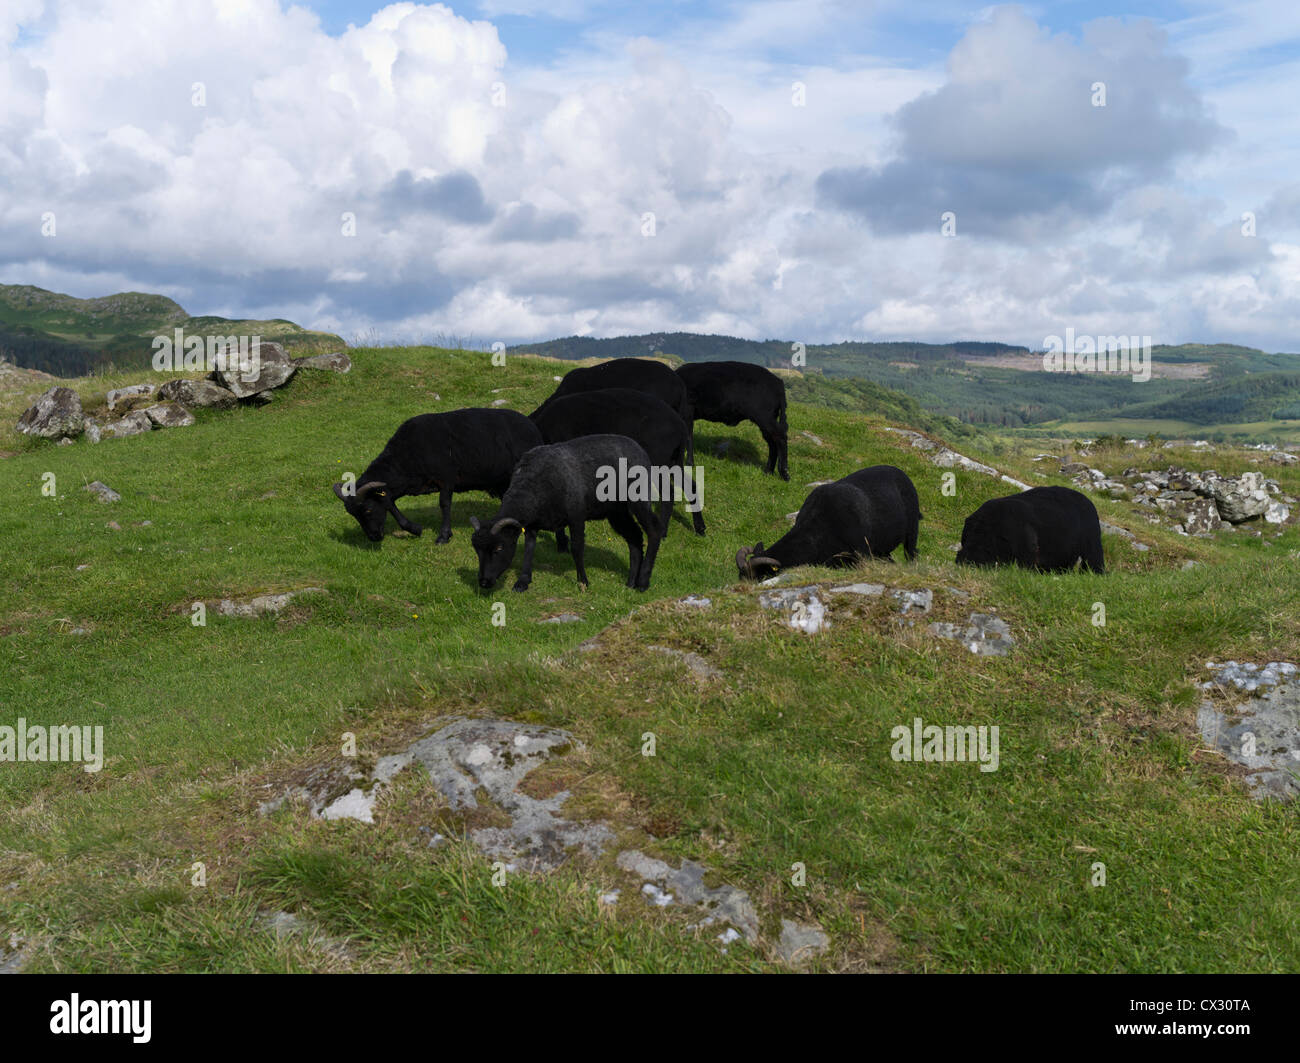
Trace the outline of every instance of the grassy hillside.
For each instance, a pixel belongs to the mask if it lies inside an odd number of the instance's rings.
[[[856,377],[907,394],[930,413],[975,424],[1012,428],[1052,423],[1145,419],[1189,422],[1203,431],[1227,424],[1273,418],[1275,409],[1290,417],[1300,397],[1281,375],[1300,373],[1300,357],[1227,344],[1154,345],[1150,359],[1155,366],[1199,370],[1203,375],[1158,372],[1148,381],[1135,381],[1124,375],[1048,373],[1027,348],[997,343],[846,342],[805,347],[808,368],[832,377]],[[662,354],[689,361],[732,359],[778,368],[791,365],[792,343],[783,340],[751,341],[722,336],[674,333],[600,339],[572,337],[512,348],[556,358],[602,358]],[[1270,386],[1284,389],[1271,406],[1265,393]],[[1258,417],[1237,415],[1257,405],[1268,409]],[[1268,384],[1255,381],[1258,374],[1269,374]],[[1163,434],[1175,435],[1180,429],[1170,427]]]
[[[81,299],[26,285],[0,285],[0,353],[21,367],[72,377],[111,367],[148,367],[155,335],[171,336],[177,327],[192,335],[256,335],[281,343],[298,353],[317,353],[346,346],[338,336],[304,329],[285,319],[262,321],[228,319],[210,316],[192,317],[174,301],[159,295],[131,292],[90,299]]]
[[[773,965],[743,942],[723,950],[692,909],[651,907],[609,856],[493,886],[489,862],[463,837],[468,826],[409,772],[378,804],[375,824],[314,821],[297,805],[261,817],[257,805],[310,773],[339,765],[342,733],[354,732],[365,759],[399,749],[453,715],[504,717],[569,728],[584,745],[541,771],[542,792],[572,791],[568,810],[611,823],[621,841],[674,862],[689,857],[751,894],[769,932],[780,918],[817,919],[832,938],[824,969],[930,971],[1279,971],[1300,967],[1297,808],[1257,805],[1193,729],[1205,660],[1300,660],[1300,537],[1292,526],[1277,538],[1187,539],[1147,525],[1119,502],[1097,501],[1104,519],[1130,526],[1152,548],[1144,554],[1109,536],[1105,577],[959,570],[951,554],[966,513],[1007,486],[959,471],[955,497],[943,494],[941,471],[885,430],[884,412],[805,380],[792,388],[790,484],[762,475],[756,429],[700,425],[708,537],[696,538],[678,516],[645,595],[624,588],[626,552],[603,524],[588,530],[589,592],[543,536],[531,591],[479,593],[466,521],[496,510],[486,495],[457,496],[451,544],[397,534],[370,545],[328,489],[343,471],[360,472],[405,416],[502,400],[526,412],[550,392],[559,363],[520,357],[494,369],[486,353],[393,348],[354,351],[351,374],[299,374],[268,408],[199,412],[196,427],[60,448],[13,434],[22,396],[0,397],[0,470],[10,488],[0,530],[0,720],[104,725],[109,756],[100,774],[58,764],[0,764],[0,940],[18,934],[36,971],[763,970]],[[917,483],[924,515],[918,564],[864,563],[856,574],[809,570],[793,582],[863,579],[935,591],[934,613],[912,626],[885,600],[832,608],[833,627],[813,638],[787,628],[735,579],[735,549],[780,536],[813,482],[878,461],[901,465]],[[893,762],[890,730],[919,716],[930,723],[999,725],[1001,768]],[[962,620],[971,609],[997,610],[1018,641],[1008,658],[978,658],[923,631],[928,620]],[[192,602],[313,586],[326,589],[275,618],[190,620]],[[1030,482],[1052,482],[1015,442],[964,442],[962,451]],[[699,680],[647,642],[695,652],[723,674]],[[292,911],[317,933],[278,937],[264,922],[270,912]],[[74,382],[86,401],[139,373]],[[419,524],[437,520],[429,495],[402,507]],[[108,506],[82,489],[96,479],[122,493]],[[1226,475],[1260,456],[1215,454]],[[1204,464],[1205,455],[1173,451],[1146,459]],[[1269,467],[1291,493],[1300,493],[1300,472]],[[706,612],[677,606],[686,593],[712,597]],[[644,732],[658,735],[658,756],[640,755]],[[1106,863],[1107,886],[1090,886],[1094,863]],[[492,603],[506,604],[506,626],[491,625]],[[41,495],[46,472],[57,476],[57,497]],[[618,886],[620,902],[601,908],[597,896]],[[722,459],[709,456],[721,439],[737,440]],[[1106,604],[1106,626],[1092,624],[1096,601]],[[578,624],[536,623],[570,611]],[[434,829],[453,840],[430,849]]]

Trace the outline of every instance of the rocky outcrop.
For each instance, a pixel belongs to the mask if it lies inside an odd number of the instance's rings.
[[[941,468],[959,468],[989,476],[1024,490],[1029,489],[1029,485],[1002,473],[992,467],[976,461],[958,453],[917,432],[910,430],[888,427],[885,431],[902,436],[915,448],[927,453],[931,462]]]
[[[1213,678],[1201,685],[1210,693],[1242,692],[1250,696],[1243,702],[1210,698],[1201,703],[1196,721],[1206,743],[1231,762],[1245,769],[1245,779],[1253,797],[1260,799],[1294,800],[1300,793],[1300,683],[1296,664],[1274,660],[1262,666],[1231,661],[1223,665],[1207,662]]]
[[[16,426],[19,432],[48,439],[56,439],[80,435],[84,426],[84,417],[80,400],[76,392],[66,387],[57,386],[49,389],[38,399],[36,403],[22,414]]]
[[[106,396],[106,401],[109,412],[117,412],[121,409],[129,409],[133,401],[137,399],[152,396],[155,390],[154,384],[143,383],[110,390]]]
[[[153,422],[147,414],[142,411],[133,411],[120,419],[109,423],[99,428],[98,433],[98,439],[112,439],[138,435],[152,430]]]
[[[1127,498],[1137,505],[1155,510],[1174,522],[1175,530],[1190,535],[1208,535],[1227,524],[1239,524],[1262,517],[1269,523],[1284,523],[1289,519],[1295,500],[1281,494],[1280,484],[1258,472],[1250,470],[1237,477],[1225,477],[1212,470],[1197,472],[1171,466],[1165,470],[1125,469],[1121,479],[1109,478],[1103,471],[1075,462],[1063,462],[1060,470],[1078,486],[1119,498]]]

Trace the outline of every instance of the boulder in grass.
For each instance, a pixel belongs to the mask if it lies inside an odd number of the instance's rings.
[[[247,362],[241,363],[240,354],[231,354],[225,368],[216,370],[214,376],[217,382],[225,387],[237,398],[246,398],[281,386],[291,378],[296,369],[281,345],[261,339],[255,347],[249,350]]]
[[[101,440],[138,435],[153,430],[153,423],[149,416],[143,411],[133,411],[122,418],[101,426],[99,433]]]
[[[159,389],[158,396],[162,399],[178,403],[187,408],[206,408],[210,407],[227,408],[236,405],[236,397],[230,390],[210,380],[204,379],[176,379],[168,382]]]
[[[35,404],[24,412],[17,423],[17,430],[22,433],[50,439],[79,435],[83,431],[84,418],[79,397],[75,391],[66,387],[54,386],[41,395]]]
[[[116,412],[119,407],[128,406],[136,399],[148,397],[154,394],[155,388],[153,384],[144,383],[111,390],[107,393],[106,398],[107,405],[110,412]]]
[[[171,402],[167,402],[148,407],[143,411],[158,428],[167,428],[189,426],[195,423],[195,417],[182,406]]]

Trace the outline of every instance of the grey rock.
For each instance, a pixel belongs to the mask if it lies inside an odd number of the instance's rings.
[[[1195,498],[1183,507],[1184,526],[1187,533],[1191,535],[1211,533],[1222,527],[1223,521],[1213,500],[1205,498]]]
[[[812,442],[816,446],[820,447],[825,445],[823,441],[816,435],[806,430],[801,430],[800,434],[805,438]]]
[[[49,389],[38,398],[37,402],[20,416],[16,428],[21,433],[49,439],[54,439],[81,434],[84,424],[84,417],[79,397],[76,392],[66,387],[56,386]]]
[[[707,597],[698,597],[694,595],[690,595],[678,600],[678,604],[697,609],[709,609],[712,605],[711,599]]]
[[[84,489],[95,494],[99,501],[106,503],[115,503],[121,501],[120,494],[99,481],[95,481],[87,485]]]
[[[195,424],[195,417],[181,405],[170,402],[149,406],[143,411],[158,428],[168,428],[188,426]]]
[[[940,638],[960,640],[971,653],[982,656],[1006,656],[1015,643],[1008,624],[996,616],[978,612],[970,614],[968,625],[964,626],[950,623],[932,623],[927,630]]]
[[[826,611],[815,584],[787,589],[762,592],[759,596],[760,607],[784,611],[787,625],[793,629],[802,631],[807,634],[815,634],[831,625],[826,618]]]
[[[890,596],[900,602],[900,612],[906,615],[914,611],[924,614],[931,610],[933,599],[933,591],[928,589],[917,591],[902,589],[895,589],[890,592]]]
[[[245,398],[283,386],[297,370],[280,344],[261,339],[256,348],[256,353],[250,350],[250,363],[242,367],[233,361],[223,369],[218,369],[215,374],[217,381],[226,388],[237,398]]]
[[[1262,474],[1255,472],[1246,472],[1236,479],[1216,478],[1209,484],[1212,495],[1223,520],[1236,524],[1264,514],[1268,508],[1270,500]]]
[[[142,411],[132,411],[120,419],[106,424],[101,427],[99,433],[101,439],[121,438],[138,435],[153,430],[153,421]]]
[[[831,587],[828,593],[833,594],[850,594],[868,597],[881,597],[886,587],[882,584],[857,582],[853,584]]]
[[[153,384],[144,383],[107,391],[106,401],[109,412],[116,412],[119,406],[129,406],[132,401],[138,398],[154,395],[155,388]]]
[[[580,622],[583,618],[576,614],[566,612],[555,616],[538,620],[537,623],[548,624],[563,624],[567,623]]]
[[[1270,502],[1263,514],[1264,519],[1267,523],[1276,524],[1284,523],[1289,519],[1290,513],[1288,506],[1278,502]]]
[[[749,942],[757,941],[759,926],[757,912],[747,893],[729,885],[710,888],[704,885],[705,867],[685,858],[679,870],[665,862],[646,855],[638,850],[627,850],[618,854],[616,862],[618,866],[685,903],[705,907],[709,916],[700,924],[729,923],[743,934]]]
[[[1254,697],[1242,705],[1220,707],[1213,701],[1204,701],[1198,709],[1197,723],[1206,742],[1230,760],[1247,768],[1247,785],[1256,799],[1293,800],[1300,792],[1300,683],[1294,682],[1293,671],[1286,681],[1266,685],[1257,683]]]
[[[782,918],[782,928],[780,938],[776,945],[776,953],[780,960],[789,966],[794,967],[804,966],[829,948],[829,938],[817,924],[802,924]]]
[[[269,614],[278,614],[293,600],[299,596],[316,593],[326,593],[323,588],[309,587],[293,591],[254,597],[246,600],[238,600],[224,599],[216,604],[216,611],[221,616],[241,618],[253,618]]]
[[[204,379],[176,379],[165,384],[158,390],[159,397],[165,400],[177,402],[188,408],[232,408],[238,400],[232,391],[210,380]]]

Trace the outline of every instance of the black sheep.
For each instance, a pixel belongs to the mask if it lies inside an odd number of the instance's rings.
[[[784,381],[767,369],[754,364],[734,361],[689,363],[679,367],[676,372],[686,385],[694,420],[707,420],[734,426],[745,420],[753,422],[759,429],[768,447],[767,473],[778,471],[783,480],[788,480],[788,448],[787,399]],[[693,434],[694,421],[689,426]]]
[[[906,473],[890,464],[866,467],[833,483],[819,486],[811,492],[800,509],[793,529],[768,549],[760,541],[755,547],[740,549],[735,558],[741,578],[762,578],[796,565],[820,564],[839,568],[861,557],[891,559],[889,555],[901,544],[908,560],[915,559],[920,515],[917,491]]]
[[[673,370],[663,363],[653,360],[627,357],[612,359],[590,367],[573,369],[564,376],[553,393],[534,413],[542,412],[551,402],[568,395],[612,388],[627,388],[653,395],[674,410],[687,426],[693,421],[688,393],[684,383]],[[693,465],[693,444],[688,435],[687,452],[687,463]]]
[[[642,446],[653,465],[661,469],[683,469],[687,444],[687,427],[675,411],[650,393],[625,388],[610,388],[596,391],[576,393],[555,398],[530,415],[546,443],[565,442],[585,435],[614,434],[626,436]],[[661,534],[666,537],[673,506],[673,494],[665,493],[660,504]],[[706,534],[701,512],[692,513],[694,530],[700,535]],[[556,537],[562,551],[564,546],[561,532]]]
[[[570,442],[540,446],[529,451],[519,463],[497,514],[484,523],[471,518],[474,531],[471,541],[479,560],[479,585],[488,590],[512,563],[521,529],[525,535],[525,552],[514,591],[525,591],[529,585],[538,530],[557,531],[567,525],[572,537],[572,553],[579,582],[586,588],[588,581],[584,566],[585,522],[604,519],[629,545],[629,588],[647,590],[662,535],[648,499],[618,499],[622,491],[610,489],[620,469],[648,468],[650,461],[645,449],[626,436],[590,435]],[[649,543],[643,555],[642,528]]]
[[[451,540],[451,501],[453,492],[482,490],[500,498],[510,484],[512,471],[525,452],[543,442],[540,432],[530,419],[515,411],[471,408],[442,413],[417,415],[401,424],[377,458],[372,461],[350,491],[341,483],[335,483],[332,489],[372,542],[381,541],[387,514],[392,513],[401,528],[418,537],[422,530],[399,511],[394,502],[402,496],[438,492],[442,518],[438,544]]]
[[[1093,503],[1080,492],[1061,486],[1049,486],[1029,489],[1018,494],[987,501],[965,520],[957,563],[983,566],[1010,563],[1041,571],[1068,571],[1081,561],[1084,568],[1098,574],[1104,574],[1104,559],[1098,513]]]

